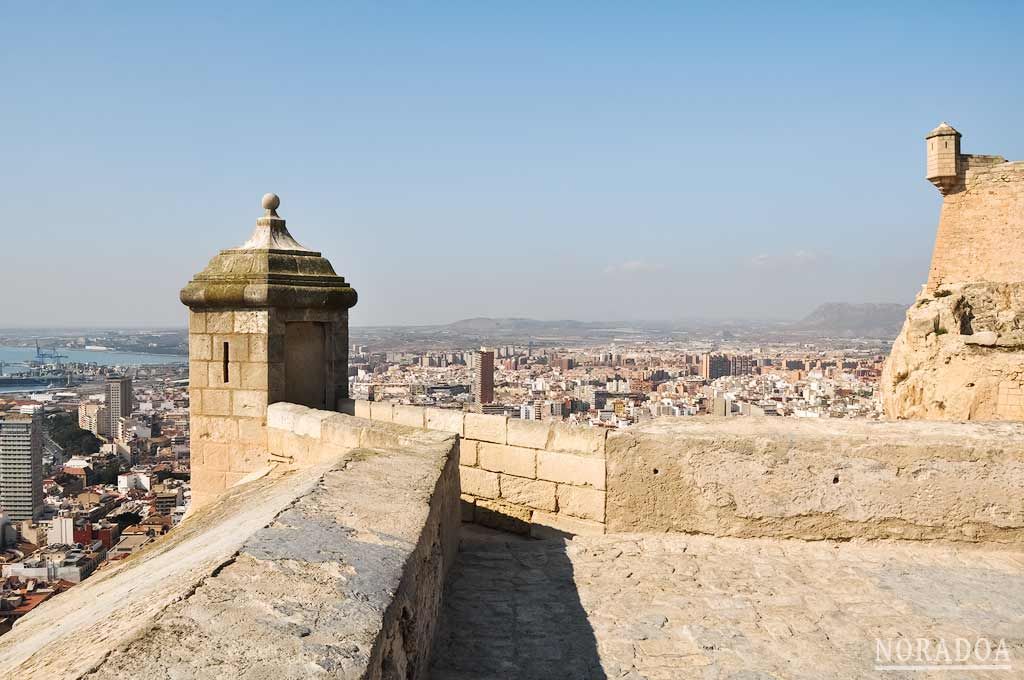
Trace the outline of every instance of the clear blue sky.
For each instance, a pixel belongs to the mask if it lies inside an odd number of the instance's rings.
[[[0,49],[0,177],[3,187],[0,325],[182,325],[178,290],[217,250],[246,241],[265,191],[282,195],[281,213],[300,242],[323,251],[360,292],[353,324],[432,323],[473,316],[597,319],[716,317],[800,317],[822,301],[910,301],[925,279],[940,203],[938,192],[924,180],[924,134],[944,118],[964,132],[964,151],[1024,158],[1023,3],[717,3],[699,7],[677,2],[619,3],[239,3],[230,9],[209,3],[0,3],[5,33]]]

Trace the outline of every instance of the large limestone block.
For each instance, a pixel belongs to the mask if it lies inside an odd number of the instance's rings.
[[[606,514],[605,505],[607,496],[604,492],[593,489],[567,485],[557,485],[557,504],[559,512],[578,518],[601,522],[605,521]]]
[[[247,310],[234,312],[234,332],[242,334],[265,334],[269,333],[269,316],[267,311],[263,310],[258,311]]]
[[[502,472],[524,478],[536,478],[536,450],[484,442],[480,442],[478,446],[478,465],[485,469],[497,472]]]
[[[605,441],[607,430],[603,428],[570,425],[565,423],[553,423],[552,432],[547,446],[547,450],[579,453],[595,455],[603,455],[605,451]]]
[[[505,444],[507,440],[507,426],[508,418],[504,416],[470,413],[466,413],[464,419],[464,432],[466,438],[499,444]]]
[[[394,417],[394,408],[391,402],[370,402],[370,416],[372,420],[384,422],[392,422]]]
[[[213,356],[212,347],[212,336],[205,334],[190,334],[189,339],[189,356],[190,362],[207,361],[211,361]]]
[[[605,478],[606,470],[606,464],[603,458],[557,452],[539,451],[537,455],[537,478],[560,483],[581,486],[589,486],[602,490],[606,488]]]
[[[460,464],[468,466],[476,466],[478,463],[478,450],[479,442],[460,438],[457,444]]]
[[[460,477],[462,493],[490,499],[496,499],[501,495],[500,490],[498,473],[472,467],[460,466]]]
[[[310,410],[302,405],[291,404],[284,402],[269,405],[267,412],[267,423],[268,427],[290,431],[294,429],[296,420]]]
[[[393,412],[393,421],[397,424],[414,427],[421,428],[425,426],[424,408],[419,406],[405,405],[395,405]]]
[[[451,409],[427,408],[425,417],[426,425],[428,429],[455,433],[461,436],[464,434],[464,415],[462,411]]]
[[[508,444],[516,446],[539,449],[544,449],[548,444],[553,424],[547,422],[510,418],[508,422]]]
[[[510,503],[527,506],[538,510],[555,511],[557,507],[556,485],[551,482],[529,479],[502,474],[500,478],[500,497]]]
[[[1024,483],[1024,425],[1003,423],[972,424],[827,420],[814,422],[785,419],[706,418],[661,419],[660,421],[608,437],[607,523],[610,532],[677,531],[739,537],[771,536],[810,539],[892,538],[1024,542],[1024,498],[1019,491]]]
[[[529,508],[512,504],[499,500],[477,499],[474,505],[474,522],[483,526],[519,534],[526,534],[530,532],[530,523],[533,511]]]

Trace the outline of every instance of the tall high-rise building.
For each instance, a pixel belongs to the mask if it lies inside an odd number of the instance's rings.
[[[729,358],[720,354],[704,354],[701,358],[701,376],[707,380],[713,380],[720,377],[730,375],[731,368]]]
[[[131,377],[108,377],[105,385],[106,403],[106,408],[108,420],[107,432],[114,437],[119,431],[119,418],[131,416],[133,394]]]
[[[42,470],[42,436],[40,415],[0,414],[0,506],[13,521],[37,519],[43,505]]]
[[[494,352],[482,347],[479,351],[473,352],[473,374],[472,395],[476,404],[488,404],[494,402]]]

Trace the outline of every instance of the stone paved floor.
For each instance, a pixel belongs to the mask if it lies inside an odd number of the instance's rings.
[[[903,543],[839,543],[730,539],[675,535],[619,535],[536,541],[464,526],[462,551],[451,575],[441,627],[434,651],[433,680],[560,679],[799,678],[1024,678],[1024,552]],[[929,638],[922,663],[942,660],[937,645],[944,640],[955,658],[956,638],[1004,640],[1012,670],[909,672],[876,670],[876,641],[901,638]],[[900,663],[897,644],[893,642],[894,665]],[[919,663],[915,655],[902,663]]]

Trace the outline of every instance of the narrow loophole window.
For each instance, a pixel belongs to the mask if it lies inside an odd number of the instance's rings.
[[[229,343],[224,341],[223,346],[223,383],[229,383]]]

